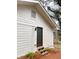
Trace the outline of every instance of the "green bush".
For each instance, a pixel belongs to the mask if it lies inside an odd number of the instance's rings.
[[[25,55],[30,59],[35,59],[33,58],[35,54],[34,52],[30,52],[27,54]]]

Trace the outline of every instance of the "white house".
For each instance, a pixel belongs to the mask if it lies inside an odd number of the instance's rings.
[[[34,51],[38,48],[37,47],[41,46],[48,47],[53,47],[53,43],[54,35],[53,34],[54,30],[56,30],[57,25],[56,24],[53,20],[53,18],[52,20],[46,11],[39,2],[35,1],[24,1],[18,0],[17,3],[17,55],[18,57],[24,55],[30,51]]]

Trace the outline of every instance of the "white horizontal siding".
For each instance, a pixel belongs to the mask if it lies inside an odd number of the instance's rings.
[[[36,24],[35,19],[31,18],[31,8],[27,6],[22,5],[18,5],[17,10],[17,55],[18,57],[24,55],[30,51],[34,51],[36,48],[37,47],[33,45],[36,44],[36,38],[35,33],[36,35],[35,28]]]
[[[53,29],[52,29],[47,21],[38,13],[37,14],[37,26],[42,27],[43,27],[43,46],[46,47],[54,47],[53,44],[54,37],[53,33]]]
[[[37,26],[35,21],[34,21],[31,19],[26,18],[28,19],[28,20],[21,18],[23,17],[18,17],[17,19],[18,23],[20,23],[27,24],[27,25],[36,27]]]
[[[37,26],[36,23],[36,18],[34,18],[31,16],[31,12],[33,7],[21,5],[18,5],[17,10],[18,10],[17,13],[17,21],[21,23],[22,23],[33,26]]]
[[[17,55],[20,56],[25,54],[29,51],[33,51],[34,49],[34,31],[35,33],[34,27],[28,26],[24,24],[17,23]]]
[[[37,12],[35,9],[32,8],[35,8],[33,7],[31,8],[26,6],[20,5],[18,5],[17,11],[18,9],[17,14],[17,56],[21,56],[25,54],[29,51],[33,51],[37,48],[33,45],[35,45],[37,40],[36,36],[38,36],[36,34],[35,27],[40,26],[38,27],[43,27],[43,43],[44,47],[48,47],[52,46],[53,48],[53,31],[47,22],[48,21],[44,21],[46,20],[42,17],[40,17],[42,16],[38,14],[40,13],[37,13],[36,18],[32,18],[31,15],[31,10],[33,9],[34,10]]]
[[[20,17],[26,20],[30,19],[30,13],[31,15],[30,10],[32,9],[27,6],[22,5],[18,5],[17,8],[18,12],[17,10],[17,17]]]

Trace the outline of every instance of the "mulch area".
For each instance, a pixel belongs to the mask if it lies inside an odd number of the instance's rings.
[[[54,52],[56,53],[51,52],[53,53],[49,53],[46,55],[41,57],[40,59],[61,59],[61,55],[60,51],[58,52]]]
[[[55,51],[52,51],[47,54],[43,56],[39,55],[41,54],[36,53],[36,57],[35,55],[34,59],[61,59],[61,51],[56,49]],[[24,56],[17,59],[30,59],[28,58],[27,58]]]

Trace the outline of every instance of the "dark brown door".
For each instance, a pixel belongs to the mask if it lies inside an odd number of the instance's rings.
[[[43,28],[41,27],[37,27],[37,47],[44,45],[43,44]]]

